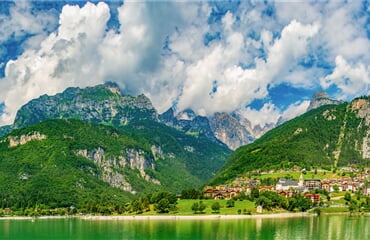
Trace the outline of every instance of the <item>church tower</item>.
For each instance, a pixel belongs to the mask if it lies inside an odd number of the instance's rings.
[[[303,175],[302,172],[301,173],[298,185],[299,187],[303,187],[304,185]]]

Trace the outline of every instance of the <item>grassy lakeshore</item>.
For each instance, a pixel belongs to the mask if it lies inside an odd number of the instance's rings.
[[[194,203],[202,201],[206,206],[206,209],[204,210],[204,214],[212,214],[212,210],[211,207],[213,203],[218,202],[220,205],[220,210],[219,214],[236,215],[238,214],[239,209],[242,213],[245,208],[245,211],[254,214],[256,213],[255,204],[255,203],[247,200],[241,201],[237,201],[233,202],[235,203],[234,207],[227,207],[227,200],[214,200],[208,199],[210,200],[179,200],[177,205],[178,209],[178,215],[200,215],[198,214],[194,214],[192,210],[191,211],[191,207]]]
[[[140,212],[131,211],[127,211],[123,213],[119,213],[115,212],[111,213],[78,212],[72,213],[65,211],[58,211],[57,214],[17,215],[16,212],[2,215],[1,214],[0,219],[20,219],[46,219],[75,217],[87,219],[92,218],[103,219],[107,216],[107,219],[148,219],[148,217],[153,217],[153,219],[159,219],[163,218],[168,219],[181,217],[198,219],[209,218],[213,219],[236,218],[265,217],[283,217],[324,214],[359,214],[369,215],[366,209],[362,208],[353,209],[351,213],[349,205],[344,201],[342,196],[339,194],[332,198],[339,198],[331,201],[330,206],[325,206],[311,209],[307,209],[307,212],[299,212],[302,210],[296,209],[292,212],[282,208],[276,207],[269,210],[263,209],[262,213],[257,213],[256,208],[256,203],[248,200],[234,200],[231,207],[228,200],[224,200],[202,199],[204,200],[183,199],[177,200],[176,210],[172,210],[166,213],[159,213],[154,204],[150,204],[149,207]],[[200,203],[205,206],[201,211],[193,211],[192,206],[196,203]],[[217,210],[212,209],[215,202],[220,206]],[[54,209],[54,211],[48,211],[53,213],[59,209]],[[363,198],[358,202],[364,202]],[[65,214],[58,214],[60,212]]]

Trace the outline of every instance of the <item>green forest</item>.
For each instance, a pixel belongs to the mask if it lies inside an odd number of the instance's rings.
[[[189,136],[159,123],[147,121],[138,121],[118,129],[108,126],[91,124],[76,120],[49,120],[26,128],[15,130],[0,140],[0,208],[23,209],[38,206],[47,209],[72,207],[89,211],[96,211],[100,208],[121,208],[127,202],[135,198],[136,194],[163,191],[168,191],[180,193],[182,189],[195,187],[199,187],[212,177],[223,164],[230,152],[226,147],[210,141],[206,138]],[[107,170],[107,160],[125,156],[126,149],[136,149],[144,159],[155,166],[145,168],[145,174],[161,182],[159,184],[143,178],[139,170],[126,165],[113,168]],[[125,191],[104,181],[104,176],[115,176],[119,173],[136,193]],[[105,156],[100,164],[76,153],[80,150],[91,152],[98,148],[103,149]],[[32,140],[22,145],[10,147],[10,139],[19,139],[23,136],[30,136],[36,133],[47,136],[41,140]],[[162,152],[157,156],[153,156],[152,146],[159,146]],[[110,170],[116,174],[109,173]]]

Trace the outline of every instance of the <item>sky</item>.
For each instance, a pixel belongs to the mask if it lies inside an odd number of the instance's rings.
[[[368,86],[370,81],[370,7],[369,1],[293,1],[147,1],[46,1],[0,0],[0,125],[12,124],[18,109],[29,101],[44,94],[54,95],[70,87],[81,87],[92,86],[109,81],[117,82],[125,95],[137,95],[143,93],[150,98],[160,114],[172,106],[179,112],[186,109],[192,109],[199,115],[210,116],[216,112],[239,112],[251,121],[253,125],[275,123],[281,118],[286,120],[304,113],[314,92],[324,89],[331,98],[349,101],[355,97],[369,94]]]

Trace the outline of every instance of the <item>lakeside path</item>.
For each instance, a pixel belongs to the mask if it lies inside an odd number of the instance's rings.
[[[314,214],[303,212],[298,213],[288,213],[266,214],[244,215],[219,215],[221,214],[215,215],[193,215],[189,216],[183,215],[143,215],[121,216],[83,216],[79,218],[86,220],[144,220],[225,220],[248,219],[271,218],[285,218],[302,217],[317,216]]]

